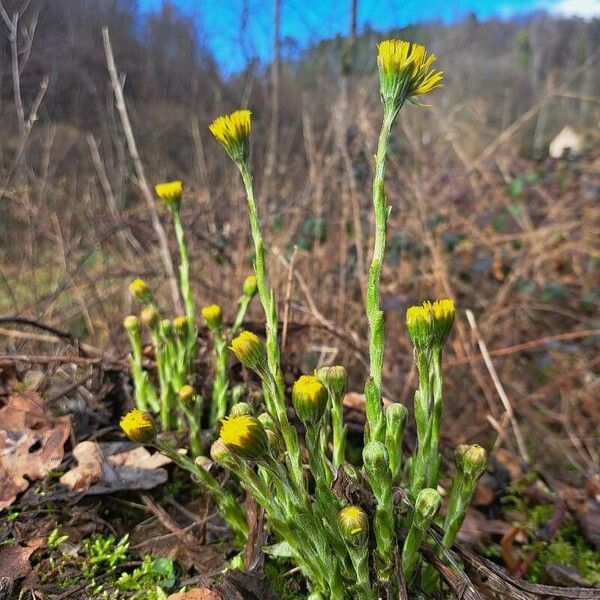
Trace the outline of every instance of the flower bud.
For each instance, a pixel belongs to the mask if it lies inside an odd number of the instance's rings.
[[[477,480],[484,472],[487,467],[487,454],[485,449],[481,446],[477,444],[471,445],[460,444],[456,449],[455,454],[455,460],[458,470],[466,475],[470,480]]]
[[[216,463],[220,463],[226,460],[231,456],[231,452],[220,438],[211,445],[210,452],[211,459]]]
[[[340,365],[325,367],[319,370],[318,376],[320,381],[338,398],[344,394],[346,387],[348,376],[346,369]]]
[[[268,454],[268,441],[266,432],[259,420],[254,417],[246,415],[227,417],[221,420],[220,438],[228,449],[233,453],[245,459],[258,461],[264,459]]]
[[[371,441],[366,444],[363,450],[363,461],[364,467],[368,474],[371,480],[380,480],[387,477],[389,470],[389,456],[384,444],[378,441]]]
[[[150,329],[154,330],[159,326],[160,317],[158,311],[152,306],[145,306],[140,313],[140,319],[143,324]]]
[[[348,506],[341,510],[338,516],[338,523],[341,531],[345,538],[355,543],[366,540],[368,535],[369,523],[367,515],[359,506]]]
[[[450,333],[453,324],[455,312],[454,301],[451,299],[443,299],[434,301],[431,306],[431,310],[433,319],[432,326],[433,330],[434,344],[435,344],[441,347],[446,341]]]
[[[172,324],[174,329],[177,336],[182,337],[186,335],[188,330],[188,321],[187,316],[181,315],[174,318]]]
[[[252,297],[256,294],[257,290],[257,280],[255,275],[251,274],[246,277],[243,284],[243,294],[248,297]]]
[[[183,385],[179,390],[178,394],[179,398],[182,402],[187,403],[193,401],[196,396],[196,391],[194,387],[190,385]]]
[[[153,419],[148,413],[135,409],[125,414],[120,421],[120,426],[129,439],[144,444],[152,442],[156,436],[156,428]]]
[[[265,429],[269,429],[274,430],[275,428],[275,424],[272,418],[268,413],[264,412],[260,414],[257,417]]]
[[[146,282],[140,278],[136,278],[130,283],[129,288],[130,292],[135,298],[144,303],[149,303],[152,301],[152,297],[150,288]]]
[[[280,452],[284,450],[280,437],[276,434],[274,430],[270,429],[265,429],[267,437],[269,449],[272,455],[276,457],[278,456]]]
[[[302,375],[294,384],[292,390],[292,401],[295,411],[302,422],[306,424],[316,424],[322,417],[327,405],[328,397],[326,388],[314,375]]]
[[[222,312],[220,306],[216,304],[212,304],[204,307],[201,309],[201,313],[209,328],[213,330],[220,328],[222,324]]]
[[[182,181],[176,180],[174,181],[160,183],[155,186],[156,193],[163,202],[169,207],[178,208],[181,202],[183,187]]]
[[[130,315],[124,318],[123,325],[130,335],[139,335],[140,325],[138,317],[134,315]]]
[[[421,350],[430,348],[432,340],[432,316],[429,303],[425,303],[421,306],[412,306],[407,309],[406,314],[406,324],[409,334],[414,345],[417,350]]]
[[[242,331],[232,340],[230,348],[242,364],[248,368],[256,372],[260,375],[266,373],[268,369],[268,363],[266,349],[264,343],[258,336],[251,332],[247,331]]]
[[[418,493],[415,504],[415,509],[413,525],[422,530],[428,528],[430,524],[437,514],[441,504],[441,496],[437,490],[430,488],[425,488]]]
[[[251,405],[246,402],[238,402],[232,406],[230,412],[230,416],[235,417],[233,416],[253,415],[253,410]]]
[[[172,339],[174,332],[173,325],[170,320],[165,318],[166,319],[161,320],[159,327],[159,331],[161,336],[164,340]]]

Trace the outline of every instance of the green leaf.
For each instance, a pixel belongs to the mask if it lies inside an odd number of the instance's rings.
[[[265,553],[278,558],[292,558],[293,554],[290,547],[288,543],[284,541],[268,546],[263,547],[263,550]]]

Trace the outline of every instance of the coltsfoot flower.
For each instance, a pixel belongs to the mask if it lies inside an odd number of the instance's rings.
[[[160,183],[155,186],[155,190],[160,199],[170,208],[178,208],[181,202],[183,187],[182,181],[176,180],[174,181]]]
[[[230,412],[230,416],[252,415],[253,411],[252,406],[246,402],[238,402],[232,406]]]
[[[295,411],[304,424],[316,424],[322,417],[326,407],[328,398],[327,391],[324,385],[320,382],[316,376],[310,375],[302,375],[294,384],[292,390],[292,401]]]
[[[446,341],[450,333],[454,320],[455,310],[454,301],[450,299],[435,300],[431,305],[433,334],[435,344],[442,346]]]
[[[420,529],[427,528],[439,510],[441,503],[441,496],[437,490],[429,488],[424,488],[418,494],[415,502],[414,525]]]
[[[478,479],[483,473],[487,467],[487,452],[483,447],[477,444],[469,445],[461,444],[456,448],[455,457],[457,468],[472,480]]]
[[[139,333],[140,323],[138,317],[134,315],[130,315],[124,318],[123,324],[125,328],[130,334],[135,335]]]
[[[178,394],[179,398],[182,402],[187,403],[191,402],[196,396],[196,391],[194,387],[190,385],[183,385],[179,390]]]
[[[144,303],[150,303],[152,299],[151,291],[149,286],[144,280],[140,278],[136,278],[130,283],[129,288],[130,293],[137,299]]]
[[[406,318],[406,323],[409,334],[416,348],[419,349],[429,348],[432,346],[442,347],[447,340],[453,324],[455,311],[453,299],[442,299],[431,302],[429,301],[424,301],[421,306],[412,306],[407,309]]]
[[[431,340],[433,316],[429,307],[424,305],[419,306],[412,306],[407,309],[406,314],[406,324],[409,334],[414,345],[418,349],[423,349],[430,346]]]
[[[152,442],[156,436],[156,429],[155,424],[151,416],[147,413],[137,409],[134,409],[123,416],[120,421],[120,426],[129,439],[143,444]]]
[[[266,348],[263,341],[255,334],[245,329],[232,340],[230,348],[234,353],[240,362],[245,366],[261,375],[265,374],[268,370],[268,366]]]
[[[346,369],[340,365],[333,366],[320,368],[318,376],[320,380],[337,396],[341,396],[345,392],[348,375]]]
[[[243,294],[248,297],[252,297],[256,294],[257,290],[257,280],[255,275],[251,274],[246,277],[243,284]]]
[[[212,304],[204,307],[201,309],[201,313],[209,328],[214,330],[220,328],[222,323],[222,312],[220,306],[216,304]]]
[[[140,313],[140,319],[143,324],[147,327],[152,330],[156,329],[158,326],[160,321],[160,317],[158,311],[152,306],[145,306]]]
[[[436,59],[435,54],[428,54],[424,46],[402,40],[386,40],[378,44],[378,52],[377,61],[379,73],[381,94],[384,104],[389,104],[398,110],[406,100],[412,100],[416,96],[427,94],[439,86],[443,76],[443,72],[430,68]]]
[[[239,164],[247,161],[249,156],[249,140],[251,129],[251,111],[247,110],[238,110],[228,115],[218,116],[208,128],[214,136],[223,146],[233,161]]]
[[[354,505],[350,505],[341,510],[338,516],[338,522],[343,535],[349,540],[357,542],[366,539],[368,534],[369,524],[367,514],[359,507]]]
[[[269,447],[267,435],[263,426],[257,418],[247,415],[239,415],[241,416],[226,417],[221,420],[220,439],[231,452],[245,459],[258,461],[263,460],[268,456],[269,451]]]

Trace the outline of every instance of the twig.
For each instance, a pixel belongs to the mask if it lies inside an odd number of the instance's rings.
[[[467,308],[466,313],[466,317],[474,335],[483,358],[484,362],[508,416],[522,460],[525,464],[529,464],[530,460],[524,441],[523,437],[513,411],[510,401],[498,376],[486,346],[485,342],[481,336],[473,312]]]
[[[198,541],[194,537],[182,530],[169,514],[149,496],[145,494],[140,494],[140,497],[143,503],[151,513],[155,515],[160,522],[166,529],[172,533],[184,544],[188,546],[194,546],[198,545]]]
[[[158,238],[160,253],[169,282],[173,304],[179,314],[184,312],[179,290],[177,278],[171,255],[169,249],[167,236],[157,213],[155,201],[146,178],[144,167],[139,155],[124,98],[122,86],[119,78],[110,41],[108,28],[102,27],[102,33],[107,65],[116,102],[116,106],[119,113],[127,142],[129,152],[134,164],[139,186],[146,201],[152,224]]]

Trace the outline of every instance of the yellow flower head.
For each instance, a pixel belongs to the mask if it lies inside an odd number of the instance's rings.
[[[217,329],[221,326],[222,322],[222,312],[220,306],[216,304],[212,304],[204,307],[201,310],[202,317],[203,317],[210,329]]]
[[[345,537],[358,541],[360,539],[366,539],[369,525],[366,513],[358,506],[351,505],[341,510],[338,516],[338,522],[341,530]]]
[[[229,416],[221,420],[222,424],[219,435],[220,439],[231,452],[244,458],[257,461],[265,459],[268,455],[268,442],[267,435],[263,426],[259,420],[252,416],[248,415]]]
[[[245,280],[243,284],[243,294],[248,297],[252,297],[256,294],[257,290],[257,280],[255,275],[248,275]]]
[[[214,136],[223,146],[233,161],[239,164],[247,161],[249,154],[249,140],[251,129],[251,111],[247,110],[238,110],[228,115],[218,116],[208,128]]]
[[[378,54],[377,59],[382,97],[384,104],[389,103],[397,110],[407,100],[430,92],[440,85],[443,76],[443,72],[430,68],[436,58],[435,54],[428,54],[424,46],[402,40],[385,40],[378,45]]]
[[[190,385],[185,385],[180,388],[178,393],[179,399],[185,403],[191,402],[196,396],[196,391],[194,387]]]
[[[149,286],[144,280],[140,278],[136,278],[131,282],[129,286],[129,290],[132,295],[139,300],[144,303],[150,303],[152,299],[151,291]]]
[[[409,334],[414,344],[417,349],[423,349],[430,346],[432,329],[432,316],[430,308],[430,303],[426,302],[419,306],[412,306],[407,309],[406,316],[406,323]]]
[[[435,300],[431,305],[431,310],[433,323],[434,337],[434,343],[440,346],[444,344],[448,337],[453,324],[455,312],[454,301],[450,299]]]
[[[135,335],[139,334],[139,330],[140,326],[138,317],[134,315],[130,315],[124,318],[123,324],[125,328],[131,335]]]
[[[242,364],[248,368],[254,371],[261,377],[265,377],[268,370],[268,365],[266,349],[262,340],[254,333],[245,330],[241,332],[232,340],[230,348]]]
[[[161,198],[166,205],[170,207],[176,208],[180,205],[183,189],[182,181],[176,180],[174,181],[166,182],[157,184],[155,187],[156,194]]]
[[[186,316],[182,315],[173,318],[173,327],[178,336],[182,336],[186,334],[188,329],[188,320]]]
[[[129,439],[141,443],[150,443],[156,438],[156,428],[153,419],[148,413],[135,409],[122,416],[120,422],[120,426]]]
[[[141,310],[140,315],[140,319],[143,324],[147,327],[153,330],[158,326],[160,318],[159,314],[155,307],[151,306],[146,306]]]
[[[316,424],[321,418],[327,405],[328,397],[327,390],[315,375],[302,375],[294,384],[292,390],[292,401],[295,410],[299,418],[306,424]]]

